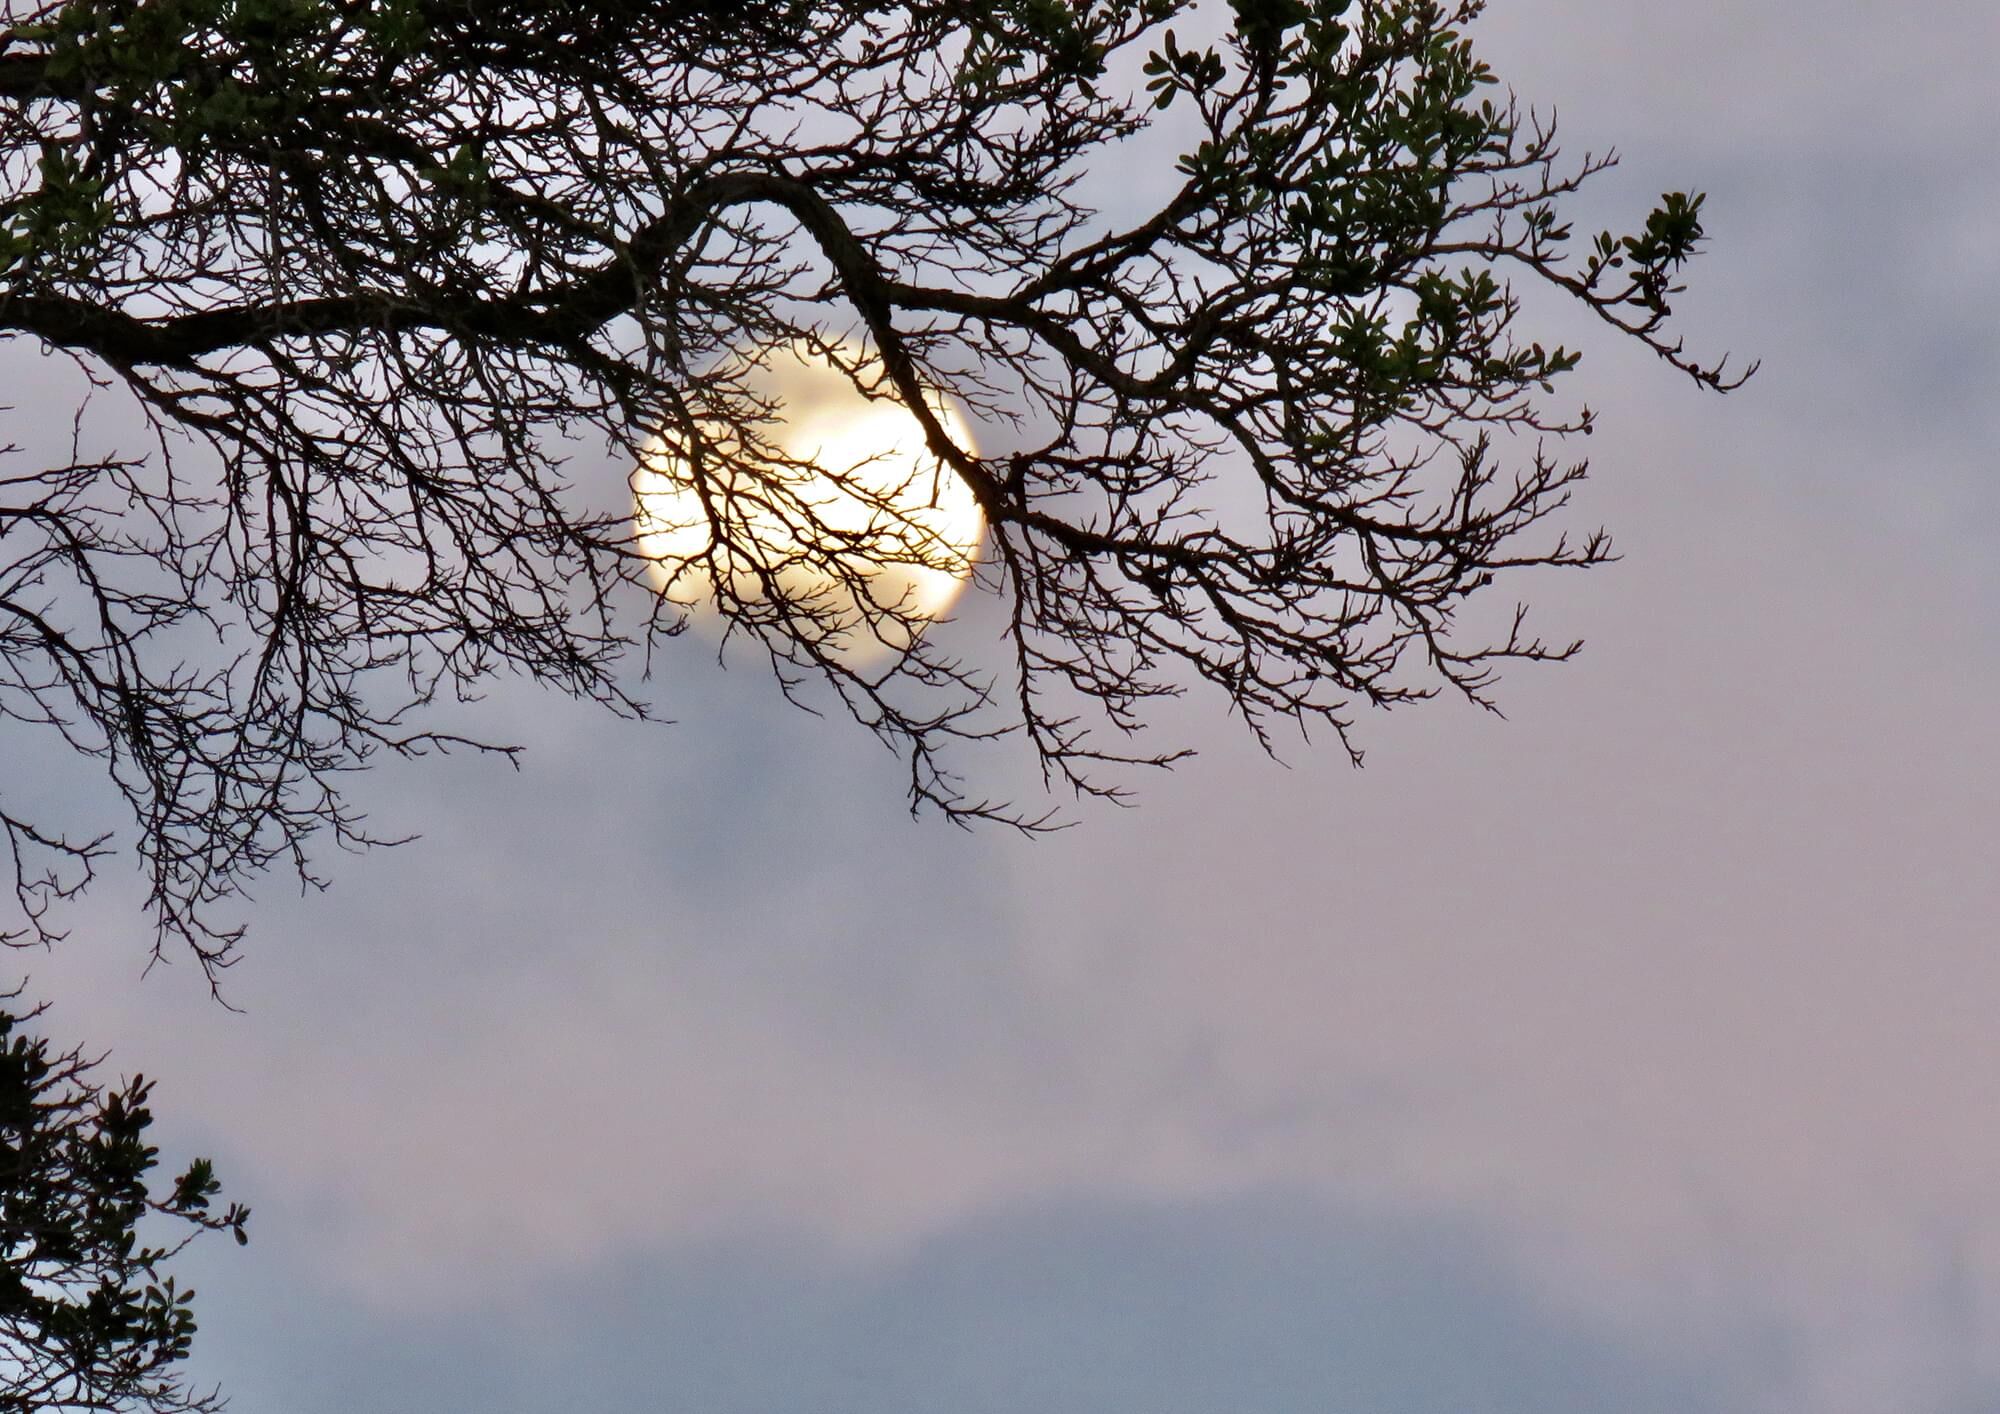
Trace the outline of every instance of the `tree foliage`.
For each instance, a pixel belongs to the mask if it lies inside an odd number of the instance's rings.
[[[237,1205],[216,1211],[217,1182],[208,1160],[195,1159],[164,1195],[147,1186],[159,1152],[146,1142],[151,1084],[141,1075],[110,1089],[95,1081],[95,1063],[76,1049],[56,1054],[47,1040],[22,1031],[23,1020],[0,1003],[0,1410],[10,1414],[89,1410],[148,1411],[152,1414],[204,1414],[221,1409],[221,1399],[193,1391],[174,1367],[188,1355],[195,1330],[192,1289],[179,1287],[163,1267],[202,1230],[230,1230],[243,1243],[249,1210]],[[140,1229],[150,1216],[172,1233],[159,1242]]]
[[[1609,542],[1557,523],[1583,468],[1553,449],[1591,419],[1550,399],[1578,355],[1518,333],[1516,279],[1575,301],[1711,388],[1732,382],[1665,332],[1677,274],[1702,241],[1700,196],[1669,195],[1636,231],[1575,237],[1560,203],[1611,158],[1562,164],[1551,128],[1501,90],[1464,35],[1480,0],[1017,0],[7,0],[0,35],[0,336],[40,344],[144,412],[148,442],[107,453],[83,425],[69,458],[0,475],[0,711],[101,757],[136,813],[158,921],[217,964],[229,951],[206,909],[319,830],[359,840],[336,779],[372,755],[454,745],[428,707],[509,670],[633,714],[645,711],[629,665],[685,620],[649,586],[625,485],[584,469],[665,449],[707,499],[722,609],[794,693],[832,693],[907,760],[912,796],[958,818],[1007,813],[964,779],[963,756],[992,735],[1025,737],[1052,779],[1090,793],[1122,790],[1121,763],[1172,760],[1137,738],[1149,701],[1205,681],[1261,735],[1287,720],[1348,732],[1357,711],[1454,691],[1482,702],[1505,662],[1567,656],[1503,614],[1497,632],[1467,624],[1468,598],[1528,568],[1598,564]],[[745,527],[777,518],[857,592],[879,564],[932,553],[889,528],[826,526],[783,476],[755,366],[802,341],[925,419],[931,451],[973,490],[990,528],[980,577],[1005,608],[1002,658],[956,657],[899,602],[780,592],[781,570]],[[5,813],[31,929],[103,847]],[[1099,213],[1088,196],[1161,123],[1187,141]],[[881,670],[841,652],[837,604],[859,601],[883,641],[912,646]],[[928,402],[941,389],[968,409],[982,447],[956,444]]]

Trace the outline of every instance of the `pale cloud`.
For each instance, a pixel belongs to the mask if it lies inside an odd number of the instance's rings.
[[[1485,56],[1498,74],[1543,108],[1558,107],[1578,124],[1570,130],[1577,142],[1638,154],[1641,144],[1739,152],[1766,163],[1776,151],[1909,156],[1914,146],[1991,127],[1990,59],[2000,48],[2000,13],[1982,0],[1931,0],[1907,6],[1881,6],[1859,0],[1806,4],[1793,0],[1687,0],[1671,6],[1562,0],[1494,0],[1479,26]],[[1867,202],[1867,190],[1855,187],[1856,204]]]
[[[399,1312],[496,1302],[544,1272],[579,1281],[614,1259],[774,1240],[882,1273],[967,1224],[1080,1195],[1173,1205],[1290,1194],[1353,1213],[1474,1228],[1560,1313],[1679,1359],[1732,1348],[1746,1326],[1778,1332],[1787,1358],[1741,1387],[1738,1407],[1837,1414],[1955,1407],[2000,1380],[2000,953],[1992,703],[2000,693],[2000,582],[1992,574],[1991,402],[1923,372],[1965,328],[1991,329],[1990,195],[1917,163],[1895,208],[1849,202],[1827,155],[1852,138],[1881,172],[1912,134],[1958,132],[1994,15],[1969,3],[1928,9],[1542,4],[1496,5],[1490,57],[1527,97],[1561,95],[1572,132],[1625,145],[1629,192],[1694,180],[1703,155],[1742,150],[1713,214],[1718,250],[1688,306],[1692,328],[1770,360],[1760,381],[1728,403],[1696,398],[1643,356],[1604,350],[1583,371],[1604,420],[1578,525],[1612,524],[1625,564],[1533,588],[1549,634],[1592,639],[1580,664],[1513,677],[1506,724],[1443,704],[1365,727],[1370,766],[1351,774],[1323,743],[1272,766],[1197,701],[1164,728],[1204,742],[1203,759],[1147,787],[1137,812],[1087,811],[1081,829],[1031,847],[901,819],[894,764],[844,728],[779,709],[754,673],[712,676],[697,645],[668,661],[669,731],[643,731],[503,694],[496,714],[535,749],[523,777],[473,762],[386,773],[365,788],[383,828],[428,831],[410,850],[339,864],[327,899],[265,898],[228,1018],[176,972],[137,985],[128,901],[102,894],[72,945],[39,970],[66,1029],[165,1074],[161,1111],[224,1149],[225,1174],[323,1277]],[[1938,210],[1930,258],[1888,266]]]
[[[636,1248],[666,1251],[764,1234],[878,1263],[987,1213],[1086,1192],[1128,1201],[1185,1201],[1283,1191],[1415,1220],[1476,1223],[1556,1307],[1674,1357],[1726,1346],[1751,1322],[1790,1332],[1797,1363],[1771,1400],[1833,1414],[1879,1410],[1892,1394],[1942,1400],[1993,1362],[2000,1269],[2000,1141],[1991,1123],[1996,1083],[1993,829],[2000,812],[1986,732],[2000,661],[1910,555],[1879,546],[1842,503],[1801,509],[1788,485],[1675,417],[1605,449],[1625,487],[1590,508],[1639,527],[1626,565],[1550,591],[1547,614],[1595,639],[1585,661],[1514,681],[1507,724],[1445,706],[1373,726],[1371,765],[1358,775],[1304,751],[1287,772],[1213,732],[1207,757],[1149,789],[1142,807],[1032,847],[894,823],[874,756],[803,717],[755,721],[761,804],[714,797],[741,764],[700,762],[718,722],[763,689],[745,674],[697,692],[688,722],[662,735],[572,722],[545,738],[525,780],[447,766],[455,808],[395,804],[434,835],[404,853],[349,864],[332,899],[267,912],[239,994],[249,1020],[202,1019],[176,1044],[158,990],[107,1033],[182,1052],[174,1109],[223,1135],[240,1171],[290,1215],[316,1214],[323,1269],[411,1310],[530,1270],[579,1271]],[[733,818],[757,843],[695,858],[701,832]],[[1939,1322],[1944,1283],[1966,1293],[1969,1325]]]

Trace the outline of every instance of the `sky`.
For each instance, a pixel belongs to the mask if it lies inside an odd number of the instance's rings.
[[[58,1036],[114,1047],[113,1068],[156,1076],[159,1143],[215,1156],[228,1195],[255,1206],[250,1247],[215,1241],[189,1253],[202,1322],[194,1368],[245,1413],[682,1410],[713,1414],[1172,1414],[1344,1410],[1371,1413],[1971,1414],[2000,1406],[2000,875],[1993,701],[1999,696],[2000,171],[1991,155],[2000,13],[1983,0],[1886,7],[1798,0],[1497,0],[1474,38],[1523,100],[1558,108],[1572,152],[1616,145],[1625,159],[1578,207],[1584,227],[1641,214],[1663,189],[1706,189],[1711,243],[1679,308],[1691,345],[1763,359],[1757,379],[1725,400],[1550,308],[1539,326],[1587,350],[1569,391],[1600,411],[1576,528],[1610,527],[1623,560],[1532,587],[1544,631],[1588,640],[1579,661],[1509,676],[1502,720],[1447,703],[1363,721],[1364,770],[1319,743],[1266,758],[1210,700],[1173,706],[1157,729],[1201,756],[1040,842],[907,818],[897,765],[853,727],[796,712],[756,670],[721,671],[693,638],[660,672],[670,727],[629,725],[524,689],[499,690],[471,721],[529,746],[521,771],[459,758],[375,770],[355,798],[409,847],[328,861],[334,888],[308,896],[268,879],[223,1012],[187,964],[146,974],[136,883],[115,874],[73,914],[73,939],[30,965]]]

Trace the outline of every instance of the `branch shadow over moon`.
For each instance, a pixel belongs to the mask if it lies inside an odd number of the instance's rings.
[[[721,633],[743,609],[781,603],[789,622],[825,635],[836,656],[851,666],[878,663],[907,648],[922,626],[945,614],[972,573],[986,529],[972,490],[930,450],[922,422],[892,396],[865,394],[840,364],[866,369],[868,352],[854,343],[834,345],[831,358],[800,341],[762,353],[744,380],[747,391],[768,409],[772,421],[751,440],[740,429],[705,426],[655,435],[632,478],[635,540],[656,590],[704,628]],[[958,410],[940,393],[929,408],[960,450],[976,455],[970,431]]]

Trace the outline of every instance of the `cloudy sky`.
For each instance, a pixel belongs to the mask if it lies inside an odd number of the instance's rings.
[[[1207,1414],[1211,1412],[1961,1414],[2000,1407],[2000,772],[1992,732],[2000,686],[2000,178],[1992,154],[2000,13],[1986,0],[1872,6],[1828,0],[1494,0],[1482,52],[1528,102],[1557,106],[1572,149],[1619,147],[1582,224],[1639,214],[1662,189],[1705,188],[1713,244],[1681,309],[1693,343],[1762,357],[1761,376],[1725,401],[1554,313],[1542,326],[1590,351],[1570,390],[1601,411],[1577,527],[1610,526],[1625,560],[1534,589],[1545,631],[1589,640],[1578,663],[1510,677],[1505,722],[1447,704],[1363,723],[1368,767],[1303,746],[1273,764],[1204,701],[1162,719],[1200,758],[1038,844],[907,819],[896,764],[853,729],[790,710],[756,671],[719,672],[691,639],[662,675],[672,728],[635,728],[528,692],[498,694],[476,721],[532,748],[521,772],[459,759],[373,773],[357,799],[412,847],[333,862],[334,890],[305,899],[270,880],[224,1013],[185,966],[139,976],[145,940],[132,889],[114,879],[78,913],[72,943],[34,968],[60,1035],[116,1046],[115,1066],[157,1075],[165,1146],[216,1155],[230,1194],[256,1206],[252,1246],[200,1252],[200,1368],[249,1413],[668,1410],[721,1414]]]

